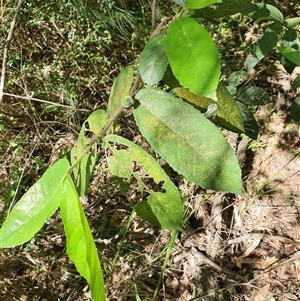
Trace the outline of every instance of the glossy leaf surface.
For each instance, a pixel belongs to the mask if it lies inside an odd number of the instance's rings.
[[[73,165],[81,155],[87,147],[90,142],[92,137],[98,136],[103,128],[107,121],[107,116],[105,111],[98,109],[91,114],[83,124],[81,129],[76,143],[71,151],[71,164]],[[98,154],[96,145],[94,145],[91,151],[83,157],[80,163],[73,169],[73,173],[75,180],[75,184],[80,195],[83,196],[85,193],[93,173],[97,159]]]
[[[166,55],[166,37],[161,34],[157,34],[149,40],[141,54],[140,62],[139,66],[139,70],[142,80],[149,86],[151,86],[159,83],[159,82],[163,77],[168,65],[168,59]]]
[[[61,215],[67,239],[67,252],[70,258],[74,263],[80,275],[86,279],[90,286],[90,288],[94,301],[105,301],[105,295],[104,282],[97,250],[85,215],[80,202],[79,197],[71,177],[68,174],[64,182],[62,198],[61,197],[60,207]]]
[[[205,29],[192,19],[184,17],[172,21],[167,32],[167,38],[166,51],[173,73],[180,83],[183,86],[189,89],[193,94],[209,97],[215,99],[216,97],[216,90],[220,75],[220,63],[219,54],[215,45],[210,35]]]
[[[143,191],[145,186],[144,183],[145,179],[153,179],[156,185],[161,186],[161,188],[156,191],[152,190],[148,191],[149,195],[147,201],[140,202],[134,206],[135,210],[139,216],[157,226],[170,230],[180,230],[183,217],[183,204],[178,191],[176,187],[164,171],[152,156],[146,152],[140,147],[127,139],[114,135],[109,135],[104,139],[111,143],[116,143],[128,149],[115,150],[117,149],[113,148],[112,149],[114,155],[108,158],[109,168],[110,172],[120,178],[124,178],[130,180],[131,176],[135,177],[139,185],[138,191]],[[133,163],[144,172],[141,174],[137,171],[133,171]]]
[[[134,112],[135,120],[143,135],[149,142],[155,151],[170,164],[173,169],[185,176],[187,180],[191,181],[206,189],[208,188],[223,191],[227,191],[241,193],[241,171],[236,157],[232,149],[222,135],[218,128],[196,109],[191,105],[163,91],[154,89],[142,89],[135,97],[141,102]]]
[[[67,171],[69,167],[69,163],[67,159],[60,159],[44,173],[42,177],[31,187],[29,189],[17,203],[13,208],[4,222],[0,230],[0,247],[3,248],[15,247],[24,243],[31,239],[42,227],[45,222],[58,208],[62,191],[62,183]]]

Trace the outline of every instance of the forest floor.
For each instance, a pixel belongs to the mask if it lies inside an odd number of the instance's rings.
[[[191,183],[186,183],[168,167],[167,172],[175,181],[185,201],[186,216],[191,215],[171,250],[171,255],[164,271],[156,300],[194,300],[271,301],[300,300],[300,126],[289,118],[289,107],[296,94],[290,89],[293,78],[278,65],[272,74],[262,72],[252,78],[252,85],[263,86],[268,92],[273,102],[257,108],[255,115],[260,127],[258,140],[248,142],[242,167],[245,192],[243,196],[203,190]],[[125,196],[120,193],[118,183],[113,176],[103,172],[105,168],[98,168],[83,204],[99,253],[106,285],[107,299],[111,301],[151,300],[160,277],[171,235],[170,231],[162,230],[151,225],[135,216],[129,225],[135,196],[133,188]],[[0,250],[0,300],[25,301],[92,300],[86,281],[78,275],[75,267],[66,254],[65,239],[60,214],[56,213],[30,242],[16,248]],[[59,123],[65,121],[56,117],[56,111],[49,113],[42,110],[44,115],[37,115],[39,108],[34,103],[6,96],[2,122],[10,122],[9,126],[1,129],[0,146],[0,211],[4,209],[9,193],[13,202],[17,201],[26,188],[33,184],[49,164],[54,161],[61,149],[72,147],[76,138],[76,132],[69,122],[61,131]],[[84,108],[90,111],[98,107],[105,107],[110,88],[103,84],[101,93],[97,95],[91,87],[80,96],[89,95]],[[131,121],[132,117],[130,110],[120,123],[120,134],[148,147]],[[120,67],[117,63],[110,67],[112,77]],[[13,184],[19,181],[20,190],[12,190]],[[122,53],[122,60],[126,60],[132,54]],[[123,230],[128,226],[128,231]]]

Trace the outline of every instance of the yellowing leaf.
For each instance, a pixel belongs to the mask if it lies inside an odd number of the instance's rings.
[[[171,95],[161,90],[153,89],[143,89],[137,93],[136,98],[140,101],[140,105],[135,109],[134,114],[136,122],[142,134],[149,142],[155,151],[169,163],[173,169],[185,176],[187,180],[194,182],[203,188],[208,188],[223,191],[241,193],[241,171],[236,157],[232,149],[222,135],[219,129],[194,107]]]

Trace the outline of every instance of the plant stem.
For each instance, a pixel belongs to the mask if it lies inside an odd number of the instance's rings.
[[[123,111],[125,107],[121,106],[118,110],[114,112],[114,114],[110,117],[98,136],[94,137],[76,160],[72,166],[68,169],[67,174],[71,174],[72,171],[90,151],[96,142],[103,140],[111,126],[117,119]],[[141,80],[140,74],[138,73],[136,77],[132,87],[130,91],[130,97],[132,97],[133,98],[138,88],[138,86]],[[163,18],[160,24],[158,24],[154,30],[152,32],[150,37],[154,36],[160,32],[163,25],[166,22],[167,18]]]

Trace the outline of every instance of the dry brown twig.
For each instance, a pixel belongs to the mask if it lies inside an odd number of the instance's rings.
[[[15,13],[13,19],[11,23],[9,32],[5,42],[3,53],[2,69],[0,81],[0,104],[1,106],[3,95],[4,85],[5,81],[6,67],[6,62],[7,64],[9,46],[11,41],[13,37],[13,33],[18,15],[21,7],[22,1],[23,0],[19,0],[17,5]]]

